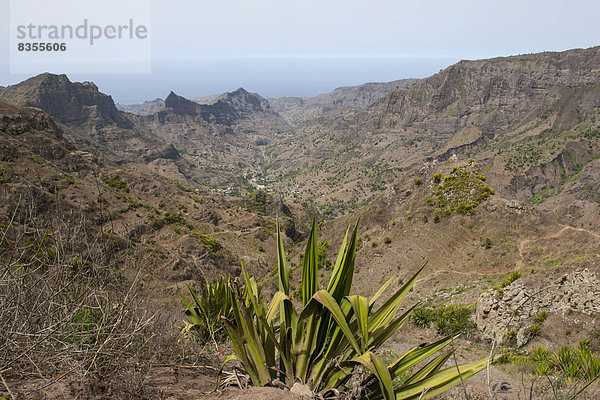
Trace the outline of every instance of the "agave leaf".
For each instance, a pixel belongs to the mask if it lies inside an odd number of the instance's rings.
[[[286,258],[279,225],[279,221],[277,218],[277,250],[278,262],[279,284],[279,291],[289,296],[289,271],[286,264]]]
[[[256,280],[248,274],[243,261],[241,261],[241,265],[242,271],[246,286],[245,288],[247,296],[245,296],[251,300],[258,301],[258,289]]]
[[[317,334],[320,323],[320,314],[318,309],[313,307],[314,312],[309,315],[304,329],[301,335],[303,339],[300,348],[294,349],[298,356],[297,356],[295,372],[297,378],[304,382],[306,382],[307,373],[310,365],[310,361],[315,350],[317,341]]]
[[[412,309],[396,317],[402,300],[414,285],[423,268],[416,273],[408,283],[394,293],[383,305],[372,313],[375,304],[396,277],[387,281],[370,300],[364,297],[348,295],[354,270],[358,229],[356,224],[349,240],[347,231],[326,291],[317,289],[316,228],[314,220],[306,251],[302,275],[303,310],[296,312],[289,297],[289,276],[280,231],[278,226],[278,267],[280,275],[280,289],[267,305],[261,298],[256,280],[248,274],[242,262],[242,271],[246,284],[243,293],[230,282],[209,286],[202,293],[202,302],[206,298],[214,304],[214,298],[228,297],[220,291],[226,285],[232,289],[232,317],[224,322],[238,360],[242,362],[254,385],[264,385],[278,377],[290,385],[299,380],[309,385],[314,392],[326,393],[331,389],[344,390],[358,362],[373,372],[363,384],[369,398],[378,399],[432,397],[457,384],[462,373],[463,380],[485,367],[486,361],[450,369],[441,370],[451,352],[431,357],[455,338],[446,338],[432,344],[419,346],[409,351],[388,367],[372,351],[388,339],[408,318]],[[393,388],[394,378],[429,358],[433,358],[398,387]],[[201,315],[200,309],[187,300],[186,306]],[[275,321],[279,309],[280,322]]]
[[[322,318],[318,335],[317,347],[323,350],[312,359],[316,364],[316,368],[313,373],[315,380],[319,380],[325,366],[325,362],[317,363],[317,359],[326,357],[332,346],[327,346],[326,342],[332,343],[336,342],[330,338],[336,338],[336,332],[342,339],[341,331],[335,325],[335,321],[331,319],[330,315],[325,314]],[[336,288],[338,284],[343,277],[343,272],[342,267],[345,263],[347,251],[347,243],[349,228],[348,227],[338,253],[334,266],[333,272],[328,285],[328,292],[333,295],[338,291]],[[346,298],[342,297],[337,300],[344,313],[352,309]],[[344,306],[344,302],[348,304],[347,310]],[[346,320],[349,322],[348,314]]]
[[[290,273],[286,263],[286,258],[284,249],[278,219],[277,221],[277,252],[278,260],[279,282],[279,291],[283,293],[287,296],[289,296],[289,275]],[[287,334],[287,330],[290,326],[290,321],[293,308],[291,302],[283,302],[280,308],[280,323],[281,327],[280,332],[280,341],[283,342],[285,337]]]
[[[199,306],[202,303],[192,289],[187,285],[186,284],[187,289],[195,303],[195,304]],[[204,290],[204,287],[203,288]]]
[[[339,253],[329,283],[327,290],[339,304],[340,300],[348,295],[351,287],[354,273],[354,265],[356,249],[358,226],[358,220],[353,230],[351,238],[346,247],[346,241],[347,237],[345,238]]]
[[[256,368],[253,362],[251,361],[249,356],[244,345],[244,338],[242,334],[238,333],[238,330],[232,325],[230,321],[223,321],[223,322],[230,337],[231,341],[235,354],[227,357],[226,362],[233,359],[238,359],[243,363],[244,367],[250,378],[253,383],[260,381]],[[226,364],[224,362],[223,366]]]
[[[344,314],[335,300],[326,290],[320,290],[315,294],[311,300],[319,303],[328,309],[338,326],[357,354],[361,353],[360,349],[348,325]]]
[[[384,399],[389,400],[396,399],[391,377],[387,367],[380,357],[371,352],[367,352],[357,357],[351,361],[360,363],[370,369],[377,379],[380,385],[380,389],[383,394]]]
[[[358,330],[361,334],[361,351],[365,352],[367,349],[369,341],[368,318],[369,306],[368,301],[365,297],[359,296],[354,295],[345,297],[351,302],[356,318],[356,322],[358,326]]]
[[[219,370],[216,388],[217,391],[218,389],[219,391],[222,374],[224,367],[228,362],[233,361],[237,361],[243,363],[244,363],[244,360],[243,360],[235,354],[234,354],[227,356],[223,363],[220,370]]]
[[[255,376],[251,376],[253,384],[260,387],[270,381],[270,376],[268,368],[265,362],[266,356],[260,334],[257,330],[258,326],[254,322],[249,311],[245,308],[245,304],[240,304],[239,299],[236,298],[233,304],[233,312],[236,324],[235,328],[231,323],[226,324],[229,334],[232,330],[239,341],[239,344],[235,346],[236,352],[239,356],[244,355],[248,363],[255,372]],[[250,295],[255,314],[259,318],[263,314],[262,307],[258,305],[252,296]],[[242,269],[245,274],[245,269],[242,265]]]
[[[369,307],[371,307],[376,301],[385,291],[387,288],[397,277],[398,276],[394,275],[380,288],[370,300],[369,303]]]
[[[416,304],[412,307],[402,315],[388,325],[387,326],[383,326],[376,330],[371,335],[372,339],[369,345],[371,348],[376,349],[398,330],[400,329],[407,319],[410,314],[413,310],[418,304]]]
[[[348,348],[349,344],[340,327],[336,323],[329,315],[326,317],[329,322],[329,327],[325,334],[327,341],[323,346],[322,352],[316,357],[313,368],[313,372],[311,378],[315,385],[315,388],[319,386],[325,374],[327,375],[328,361],[340,355]],[[346,321],[349,321],[353,312],[351,304],[345,297],[340,304],[340,308],[345,317]],[[352,357],[349,353],[345,359],[349,359]]]
[[[449,358],[452,354],[452,349],[441,354],[428,363],[422,368],[403,383],[403,387],[423,379],[427,377],[431,376],[439,370]]]
[[[327,290],[332,294],[334,287],[337,283],[341,277],[339,276],[339,272],[343,262],[346,251],[348,235],[349,231],[349,227],[348,227],[338,253],[330,279]]]
[[[301,283],[302,291],[303,304],[306,305],[318,289],[317,287],[318,271],[317,254],[316,221],[314,217],[313,218],[312,225],[305,251],[303,260],[302,279]]]
[[[264,348],[266,360],[266,366],[270,373],[275,372],[276,360],[277,355],[279,355],[281,363],[286,372],[289,375],[292,371],[288,355],[283,350],[278,340],[277,340],[273,326],[268,322],[266,317],[262,315],[257,315],[256,317],[261,328],[263,348]]]
[[[291,302],[288,296],[284,293],[280,292],[276,292],[273,297],[266,315],[266,321],[270,324],[275,316],[280,309],[280,305],[284,302]]]
[[[393,379],[401,374],[405,371],[434,354],[449,344],[461,334],[457,334],[453,337],[448,337],[430,344],[418,346],[410,350],[401,357],[389,367],[392,378]]]
[[[395,390],[396,399],[428,399],[444,392],[461,383],[461,381],[467,379],[486,367],[488,364],[488,359],[484,359],[474,363],[460,365],[458,368],[452,367],[442,370],[424,379],[418,381],[411,384],[402,386]]]
[[[385,325],[389,324],[394,317],[403,299],[410,290],[425,267],[426,264],[421,267],[409,281],[385,302],[372,316],[369,320],[369,329],[373,330]]]
[[[188,300],[188,299],[181,295],[180,296],[180,297],[186,308],[185,313],[193,324],[196,325],[201,325],[201,319],[196,310],[191,304]]]
[[[337,388],[341,386],[348,378],[351,374],[355,366],[348,362],[343,362],[338,365],[327,378],[324,385],[325,388]]]

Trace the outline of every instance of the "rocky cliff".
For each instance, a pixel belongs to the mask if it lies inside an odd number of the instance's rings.
[[[556,53],[552,52],[475,61],[462,61],[406,89],[392,90],[386,98],[378,105],[379,109],[396,114],[403,126],[416,126],[422,129],[438,132],[442,135],[451,135],[467,125],[473,125],[481,128],[485,136],[494,136],[543,113],[549,108],[562,109],[565,114],[559,128],[568,129],[584,119],[600,104],[600,95],[596,87],[600,76],[600,46],[584,50],[575,50]]]
[[[61,123],[69,125],[82,124],[93,120],[98,125],[115,124],[120,127],[126,128],[131,126],[128,120],[123,117],[116,107],[111,97],[100,92],[95,84],[91,82],[71,82],[66,75],[57,75],[45,73],[15,85],[9,86],[0,96],[2,100],[10,104],[40,108]]]
[[[375,82],[354,86],[350,86],[337,88],[331,92],[312,97],[305,98],[293,97],[286,97],[270,98],[269,101],[272,107],[290,123],[300,123],[307,120],[321,116],[325,113],[337,110],[350,109],[358,109],[366,107],[380,100],[385,97],[387,93],[394,89],[405,88],[415,83],[419,79],[403,79],[390,82]]]

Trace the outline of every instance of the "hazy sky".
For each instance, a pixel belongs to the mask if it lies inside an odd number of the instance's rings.
[[[151,75],[70,75],[71,80],[94,80],[103,92],[110,94],[119,102],[133,102],[165,96],[172,90],[188,98],[233,90],[241,86],[266,96],[307,96],[329,91],[338,86],[415,77],[426,77],[461,59],[476,59],[549,50],[562,50],[600,45],[600,0],[506,0],[430,1],[376,0],[359,2],[351,0],[224,0],[216,1],[192,0],[150,1],[151,5],[152,71]],[[0,44],[0,85],[14,84],[28,76],[9,74],[8,43],[8,0],[0,0],[0,33],[4,39]],[[56,13],[69,13],[58,8]]]

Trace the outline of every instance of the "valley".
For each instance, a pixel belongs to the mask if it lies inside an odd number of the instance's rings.
[[[196,343],[178,332],[186,319],[179,296],[226,275],[243,280],[241,262],[259,282],[265,295],[277,291],[277,224],[281,226],[284,251],[290,266],[292,300],[301,303],[302,258],[314,215],[317,225],[321,286],[329,280],[345,231],[359,221],[353,293],[370,297],[391,278],[390,289],[397,290],[426,263],[402,311],[417,303],[421,312],[451,306],[469,310],[473,325],[457,342],[456,358],[463,362],[510,350],[527,355],[541,346],[553,351],[585,341],[595,353],[600,345],[600,293],[597,285],[600,274],[600,47],[459,62],[430,77],[339,88],[330,93],[310,98],[266,98],[241,88],[220,95],[190,100],[171,92],[165,98],[134,105],[117,105],[92,82],[71,82],[66,75],[43,74],[0,90],[0,256],[5,266],[2,288],[7,313],[3,314],[2,372],[10,385],[35,391],[35,385],[61,385],[66,397],[105,398],[125,389],[115,381],[130,382],[133,388],[151,382],[143,395],[132,390],[129,398],[157,398],[159,390],[174,398],[199,398],[199,392],[170,392],[178,385],[164,385],[182,365],[220,367],[232,344]],[[132,297],[117,297],[135,286],[135,307],[127,315],[148,313],[149,319],[132,319],[131,326],[140,326],[124,348],[137,350],[118,355],[138,366],[117,370],[98,395],[88,386],[69,389],[65,380],[51,378],[70,369],[83,385],[100,385],[90,376],[103,368],[85,356],[80,343],[53,331],[51,322],[36,322],[18,329],[12,323],[23,303],[19,294],[10,290],[18,270],[29,263],[52,271],[72,268],[76,282],[89,282],[85,270],[98,271],[98,298],[112,299],[90,310],[118,309]],[[467,389],[473,398],[526,399],[535,389],[537,398],[551,398],[557,387],[566,396],[584,385],[579,381],[554,386],[542,385],[524,363],[499,363],[440,398],[457,398]],[[382,352],[395,355],[421,343],[441,338],[434,325],[407,323]],[[45,349],[31,352],[27,328],[47,332],[55,343],[68,343],[66,356],[49,344],[60,360],[40,371]],[[200,377],[203,393],[212,390],[208,372]],[[591,385],[585,398],[594,398],[600,388]],[[229,388],[232,398],[246,398],[243,393]],[[143,332],[148,342],[138,348]],[[62,323],[70,327],[69,311]],[[47,291],[59,290],[61,281]]]

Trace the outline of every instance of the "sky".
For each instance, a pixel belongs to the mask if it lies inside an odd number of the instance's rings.
[[[342,86],[407,78],[425,78],[462,59],[477,59],[545,51],[556,51],[600,45],[600,0],[516,0],[495,1],[473,0],[426,0],[422,1],[386,0],[357,1],[351,0],[212,0],[144,0],[151,11],[151,72],[147,74],[69,74],[70,79],[76,81],[94,81],[104,93],[110,94],[119,103],[130,103],[166,97],[171,90],[189,98],[231,91],[241,87],[267,97],[282,96],[312,96]],[[9,0],[0,0],[0,85],[6,86],[27,79],[31,74],[11,74],[9,66]],[[70,7],[57,7],[55,13],[68,15]],[[90,0],[91,11],[99,3]],[[29,0],[12,0],[25,3]],[[86,0],[62,0],[82,2]]]

